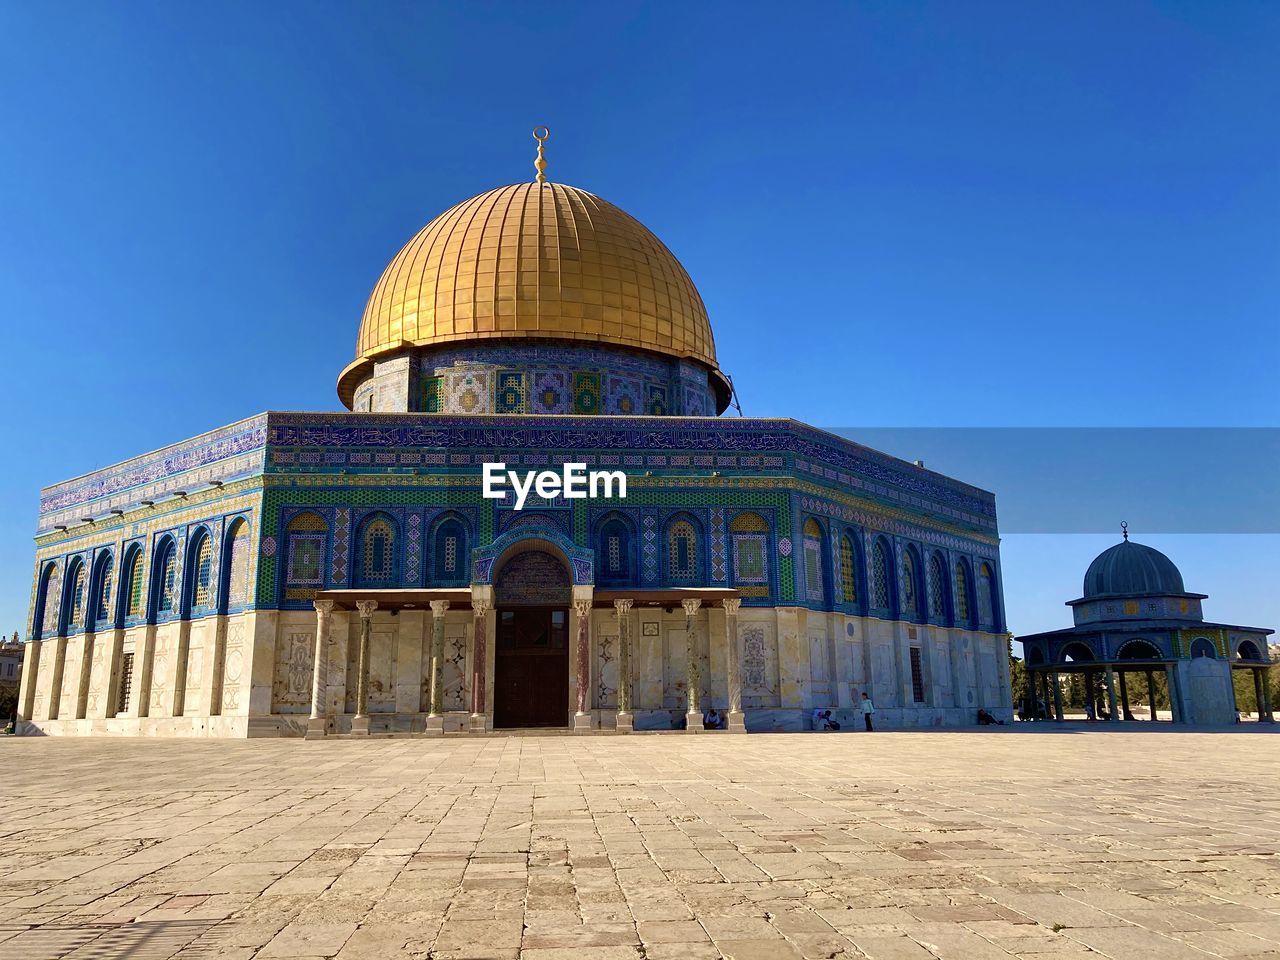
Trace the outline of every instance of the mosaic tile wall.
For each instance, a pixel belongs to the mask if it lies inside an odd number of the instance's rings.
[[[423,352],[417,356],[410,409],[428,413],[489,414],[675,415],[714,416],[717,411],[707,369],[689,361],[673,361],[635,351],[548,343],[465,347]],[[356,391],[356,410],[365,394],[362,387]]]

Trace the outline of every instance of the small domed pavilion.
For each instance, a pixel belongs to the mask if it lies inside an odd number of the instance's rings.
[[[1129,706],[1130,676],[1145,677],[1151,720],[1156,720],[1155,674],[1165,673],[1173,722],[1207,726],[1233,723],[1237,712],[1231,671],[1248,670],[1253,674],[1259,720],[1274,720],[1264,673],[1271,664],[1266,639],[1274,630],[1204,621],[1201,603],[1208,595],[1187,592],[1178,567],[1159,550],[1129,540],[1126,524],[1123,540],[1094,559],[1085,574],[1082,597],[1067,602],[1073,609],[1074,627],[1021,637],[1028,677],[1027,697],[1033,702],[1042,698],[1058,721],[1064,718],[1059,678],[1063,674],[1084,674],[1088,700],[1095,696],[1097,674],[1103,674],[1106,703],[1095,706],[1095,714],[1115,721],[1136,719]]]

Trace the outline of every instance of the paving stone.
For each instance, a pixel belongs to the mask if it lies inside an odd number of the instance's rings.
[[[264,958],[527,960],[995,960],[1265,958],[1280,954],[1280,877],[1275,868],[1280,797],[1274,789],[1280,739],[1272,733],[1082,732],[1073,736],[1016,727],[987,732],[685,738],[677,735],[272,741],[5,739],[6,776],[1,783],[0,957]]]

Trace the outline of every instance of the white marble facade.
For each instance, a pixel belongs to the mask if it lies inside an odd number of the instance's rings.
[[[306,731],[312,704],[317,615],[312,611],[259,611],[29,643],[20,697],[25,732],[58,735],[226,736],[300,736]],[[738,659],[747,729],[752,731],[808,729],[812,709],[829,709],[850,729],[861,726],[857,706],[863,690],[872,696],[881,728],[972,725],[979,706],[1006,720],[1013,714],[1004,635],[784,607],[741,608],[737,616]],[[430,656],[433,616],[430,610],[377,611],[371,615],[368,706],[370,732],[422,732],[430,703]],[[629,611],[634,729],[669,729],[687,708],[686,624],[684,610],[642,607]],[[334,610],[320,710],[328,734],[349,733],[354,712],[360,618],[355,611]],[[618,703],[620,625],[612,608],[594,608],[589,633],[589,712],[592,729],[614,728]],[[469,729],[474,646],[472,611],[462,608],[445,613],[443,686],[444,730]],[[705,605],[693,617],[703,707],[729,707],[729,674],[725,611]],[[492,724],[496,616],[486,617],[486,727]],[[571,727],[577,696],[577,677],[571,650],[565,721]],[[912,648],[918,648],[919,683],[913,682]],[[119,685],[127,675],[130,689],[123,695]],[[570,636],[578,634],[575,613]]]

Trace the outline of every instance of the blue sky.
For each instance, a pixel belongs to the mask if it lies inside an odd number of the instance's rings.
[[[787,415],[826,427],[1101,426],[1276,427],[1274,379],[1280,346],[1279,6],[1267,3],[1155,3],[555,4],[0,4],[0,347],[5,354],[8,415],[0,419],[0,630],[17,630],[26,618],[37,488],[266,409],[335,409],[335,375],[350,358],[363,301],[386,261],[430,217],[466,196],[532,175],[532,125],[549,124],[550,176],[608,197],[652,227],[685,263],[709,305],[722,366],[733,375],[748,415]],[[1275,536],[1185,530],[1164,540],[1157,523],[1142,538],[1171,552],[1220,619],[1280,626],[1273,580],[1280,552]],[[1004,569],[1011,628],[1022,633],[1062,624],[1094,545],[1076,537],[1011,533]],[[1202,483],[1185,491],[1192,510],[1219,493]],[[1229,462],[1223,474],[1258,471],[1257,462]],[[1110,501],[1096,531],[1118,524]]]

